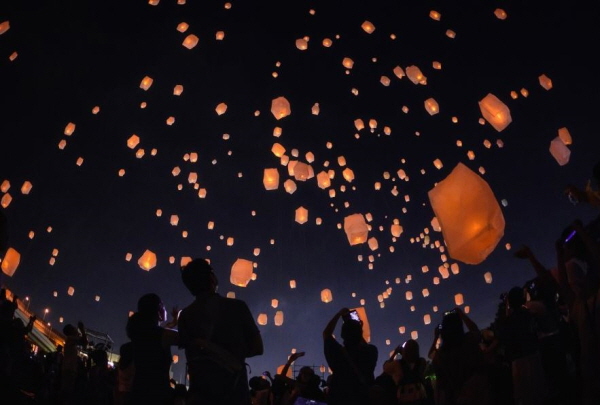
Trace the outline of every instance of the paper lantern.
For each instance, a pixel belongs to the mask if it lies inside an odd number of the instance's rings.
[[[464,304],[464,301],[463,294],[459,293],[454,296],[455,303],[458,307],[459,306]]]
[[[344,230],[347,236],[347,238],[351,246],[364,243],[367,241],[369,228],[367,224],[363,215],[358,213],[344,217]]]
[[[551,154],[555,159],[560,166],[566,165],[569,161],[571,152],[561,139],[562,138],[558,137],[558,136],[551,141],[549,150]]]
[[[157,259],[156,254],[149,250],[146,250],[143,254],[138,260],[138,265],[144,270],[148,271],[155,267],[156,265]]]
[[[317,176],[318,187],[322,189],[325,189],[331,186],[331,181],[330,177],[328,173],[324,171],[321,171]]]
[[[2,193],[6,193],[10,188],[11,185],[9,181],[8,180],[4,180],[1,184],[0,186],[0,190]]]
[[[332,43],[332,40],[329,38],[324,38],[322,42],[322,44],[323,46],[329,48],[327,47],[331,47]]]
[[[346,168],[342,173],[343,176],[346,181],[351,182],[354,180],[354,172],[350,168]]]
[[[447,245],[449,255],[454,259],[469,264],[479,264],[494,250],[504,233],[505,222],[502,212],[493,192],[485,180],[460,162],[448,176],[428,192],[430,203],[442,229],[442,233]]]
[[[76,126],[76,124],[69,122],[66,126],[64,130],[64,135],[69,136],[71,136],[75,130]]]
[[[550,78],[544,74],[543,74],[538,77],[538,79],[540,84],[544,89],[549,90],[553,88],[552,82]]]
[[[296,191],[297,187],[295,182],[293,180],[289,179],[284,182],[284,189],[285,189],[287,193],[292,194]]]
[[[347,57],[345,57],[342,61],[342,65],[348,69],[352,69],[353,67],[354,62],[351,58]]]
[[[225,36],[225,32],[223,31],[217,31],[215,35],[216,40],[220,40],[219,41],[223,40]]]
[[[12,201],[12,196],[9,194],[11,193],[6,193],[2,198],[0,201],[0,205],[4,208],[7,208],[10,204]]]
[[[189,27],[189,24],[185,22],[182,22],[177,25],[177,31],[181,32],[182,33],[186,32]]]
[[[230,283],[239,287],[246,287],[251,279],[253,272],[253,262],[248,260],[239,258],[234,263],[231,269],[230,276]]]
[[[381,76],[380,81],[381,84],[387,87],[388,86],[390,85],[390,81],[389,77],[385,76]]]
[[[426,78],[421,71],[417,66],[411,65],[406,68],[406,74],[409,79],[410,80],[415,84],[426,84]]]
[[[301,39],[297,39],[295,43],[297,49],[302,50],[307,50],[308,46],[308,42],[303,38],[299,38]]]
[[[495,129],[500,132],[506,128],[512,121],[512,120],[509,108],[493,94],[489,93],[478,103],[482,114],[486,121]]]
[[[25,181],[22,186],[21,189],[21,193],[25,195],[29,194],[32,188],[32,183],[28,181]]]
[[[75,291],[74,287],[70,286],[69,285],[67,292],[67,293],[69,296],[73,296]]]
[[[435,115],[439,113],[439,106],[436,100],[432,98],[428,98],[430,99],[425,100],[424,105],[427,112],[431,115]]]
[[[275,326],[279,326],[283,325],[284,319],[284,315],[283,311],[277,311],[274,318],[274,322]]]
[[[429,290],[426,288],[425,287],[422,291],[422,296],[425,297],[425,298],[429,296]]]
[[[192,34],[189,34],[184,40],[182,43],[182,45],[188,49],[193,49],[198,43],[199,39],[196,35]]]
[[[378,247],[378,242],[376,238],[374,237],[372,237],[368,239],[368,244],[369,248],[373,251],[377,250],[379,246]]]
[[[333,302],[332,301],[333,299],[331,290],[326,288],[321,291],[321,301],[325,303]]]
[[[406,291],[405,293],[405,297],[407,301],[411,301],[413,299],[413,295],[411,291]]]
[[[294,280],[290,280],[289,284],[291,289],[295,289],[296,287],[296,281]]]
[[[397,224],[393,224],[391,227],[391,233],[395,238],[400,237],[403,231],[403,227],[401,225]]]
[[[279,184],[279,173],[277,169],[278,168],[266,168],[268,169],[264,169],[263,180],[263,184],[266,190],[275,190],[278,188]]]
[[[401,79],[405,76],[405,72],[404,71],[400,66],[396,66],[393,70],[394,75],[398,78]]]
[[[425,325],[429,325],[431,322],[431,316],[429,314],[425,314],[423,318],[423,321]]]
[[[486,272],[484,275],[484,279],[487,284],[491,284],[493,280],[492,273],[490,272]]]
[[[267,314],[263,313],[258,314],[257,323],[262,326],[266,325],[268,320]]]
[[[431,10],[429,14],[429,17],[434,20],[439,21],[440,21],[441,17],[441,14],[438,12],[434,10]]]
[[[1,266],[3,273],[10,277],[12,277],[19,265],[20,261],[20,253],[12,247],[9,247],[6,252],[1,264]]]
[[[227,104],[225,103],[219,103],[215,109],[218,115],[221,115],[225,113],[227,109]]]
[[[282,157],[284,154],[286,150],[282,145],[278,143],[274,143],[271,149],[272,153],[277,157]]]
[[[271,112],[276,119],[279,120],[286,117],[291,114],[291,109],[289,101],[285,97],[281,96],[272,100],[271,107]]]
[[[139,144],[140,140],[139,136],[138,136],[135,134],[133,134],[127,141],[127,146],[131,149],[133,149]]]
[[[1,23],[0,24],[0,35],[1,35],[7,32],[10,28],[10,23],[8,20]]]
[[[456,263],[452,263],[452,265],[450,267],[452,274],[457,275],[455,274],[459,274],[460,270],[459,265]],[[443,254],[442,256],[444,256]],[[443,261],[445,261],[444,259]]]
[[[507,14],[503,9],[497,8],[494,12],[495,15],[498,19],[503,20],[507,18]]]
[[[370,34],[375,31],[375,26],[369,21],[364,21],[361,26],[361,27],[366,33]]]
[[[145,76],[142,80],[139,87],[144,90],[146,91],[152,86],[153,80],[151,77],[147,76]]]
[[[300,207],[296,209],[295,214],[295,221],[299,223],[299,224],[303,224],[307,222],[308,220],[308,211],[305,207]]]
[[[572,144],[572,138],[570,134],[570,133],[566,127],[565,127],[558,129],[558,136],[566,146]]]

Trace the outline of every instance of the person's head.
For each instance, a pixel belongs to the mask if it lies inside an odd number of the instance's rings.
[[[458,343],[463,339],[464,333],[464,329],[462,320],[459,313],[455,310],[445,312],[442,319],[440,335],[442,340],[442,346],[448,347],[454,345]]]
[[[316,376],[314,371],[312,367],[308,366],[303,366],[299,371],[297,378],[297,380],[301,382],[302,383],[308,384],[312,382],[314,383],[314,381],[313,377],[315,377]],[[320,380],[317,377],[317,385]]]
[[[106,351],[100,348],[95,348],[90,355],[91,358],[95,365],[99,367],[107,367],[108,365],[108,355]]]
[[[160,322],[165,321],[167,317],[166,309],[161,299],[157,294],[153,293],[149,293],[142,296],[138,301],[137,305],[138,313],[143,317],[147,319],[151,319]]]
[[[516,286],[511,288],[507,296],[507,301],[509,309],[515,310],[523,306],[526,302],[525,297],[525,291],[520,287]]]
[[[419,345],[416,340],[410,339],[403,344],[403,351],[402,358],[410,362],[416,362],[420,357],[420,352]]]
[[[203,292],[216,292],[218,285],[218,281],[213,269],[207,260],[203,259],[194,259],[181,268],[181,272],[182,280],[187,289],[195,296],[199,295]]]
[[[350,319],[348,319],[343,322],[341,329],[341,337],[345,345],[355,345],[361,342],[363,338],[362,333],[362,322]]]
[[[78,333],[78,331],[76,327],[71,324],[66,324],[63,328],[63,334],[66,336],[76,336]]]

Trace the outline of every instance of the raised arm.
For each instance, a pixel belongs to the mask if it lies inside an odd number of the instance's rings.
[[[338,320],[343,316],[347,315],[349,313],[349,309],[347,308],[342,308],[334,315],[328,323],[323,331],[323,339],[326,339],[332,336],[333,336]]]
[[[461,319],[467,328],[469,332],[480,332],[480,331],[477,325],[464,313],[460,307],[456,307],[455,310],[459,315]]]

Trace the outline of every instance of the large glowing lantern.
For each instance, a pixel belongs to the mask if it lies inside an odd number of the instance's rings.
[[[570,157],[570,150],[561,139],[559,136],[558,136],[551,141],[549,150],[551,154],[555,159],[560,166],[566,165],[569,161]]]
[[[251,279],[253,271],[253,262],[242,258],[236,260],[231,269],[230,279],[231,284],[241,287],[246,287]]]
[[[440,225],[448,250],[448,254],[454,259],[469,264],[477,264],[482,262],[494,249],[504,234],[505,221],[502,212],[493,192],[485,180],[460,162],[448,176],[428,192],[429,200]]]
[[[331,290],[326,288],[321,291],[321,301],[325,303],[328,303],[333,301],[332,293]]]
[[[182,44],[182,45],[188,49],[191,49],[195,47],[198,43],[199,39],[196,35],[192,34],[189,34],[184,40]]]
[[[413,66],[408,66],[406,69],[406,74],[409,79],[410,80],[415,84],[426,84],[426,78],[421,71],[417,66],[411,65]]]
[[[344,230],[347,236],[349,242],[351,246],[367,242],[368,234],[368,226],[363,215],[358,213],[344,217]]]
[[[434,115],[439,113],[439,105],[435,99],[434,98],[430,98],[426,100],[425,99],[424,105],[426,110],[430,115]]]
[[[138,265],[144,270],[148,271],[155,267],[156,265],[157,259],[156,254],[149,250],[146,250],[143,254],[138,260]]]
[[[271,111],[274,117],[279,120],[291,114],[291,109],[289,101],[284,97],[281,96],[272,100]]]
[[[512,120],[509,108],[493,94],[489,93],[483,99],[479,101],[479,106],[482,114],[486,121],[499,132],[505,129],[512,121]]]
[[[307,222],[308,220],[308,211],[305,207],[300,207],[296,209],[295,214],[295,221],[299,223],[299,224],[303,224]]]
[[[264,169],[263,180],[263,184],[266,190],[275,190],[278,188],[279,184],[279,173],[277,169],[278,168],[266,168],[268,169]]]
[[[331,180],[328,173],[324,171],[321,171],[317,176],[318,187],[322,189],[325,189],[331,186]]]
[[[12,277],[20,263],[20,253],[13,248],[9,247],[2,261],[1,266],[3,273],[10,277]]]

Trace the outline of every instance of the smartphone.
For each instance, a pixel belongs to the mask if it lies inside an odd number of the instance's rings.
[[[349,313],[349,319],[356,321],[360,321],[360,318],[357,311],[355,310],[351,310]]]

